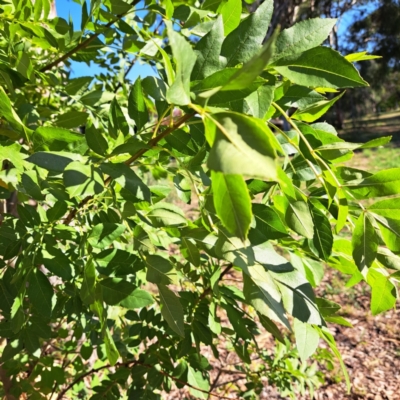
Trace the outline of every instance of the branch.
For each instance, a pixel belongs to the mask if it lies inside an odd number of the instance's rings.
[[[104,30],[106,30],[125,16],[130,12],[130,8],[129,10],[123,13],[117,15],[115,20],[113,20],[107,23],[102,31],[96,33],[82,42],[65,54],[49,64],[40,69],[40,72],[45,72],[51,69],[55,66],[64,61],[77,52],[85,48],[93,41],[99,36],[104,33]],[[134,0],[131,4],[132,7],[136,6],[141,0]]]
[[[224,276],[233,268],[233,264],[231,263],[223,270],[218,280],[218,282],[221,281]],[[205,296],[211,292],[212,288],[210,287],[209,287],[205,290],[204,290],[198,299],[197,303],[195,305],[202,300]]]
[[[174,123],[174,125],[166,129],[161,133],[157,136],[150,140],[147,144],[146,148],[141,149],[137,152],[129,159],[124,163],[128,166],[143,155],[150,149],[156,145],[165,137],[180,127],[184,123],[195,115],[195,113],[190,113],[183,116]],[[79,209],[80,209],[90,201],[95,196],[88,196],[79,203],[77,207],[70,211],[70,212],[65,219],[64,222],[65,225],[69,225],[76,215]],[[111,181],[111,177],[108,177],[105,182],[105,185],[108,185]]]
[[[111,368],[111,365],[106,365],[101,367],[92,369],[83,374],[77,378],[71,383],[63,390],[59,394],[56,400],[62,400],[63,396],[75,385],[88,376],[100,371],[104,369]],[[227,397],[223,396],[201,389],[175,377],[166,372],[162,371],[157,371],[162,375],[170,378],[176,382],[193,389],[212,396],[222,399],[230,399]],[[150,369],[154,366],[138,361],[129,361],[122,363],[117,363],[113,366],[118,367],[132,367],[136,365],[140,365]]]

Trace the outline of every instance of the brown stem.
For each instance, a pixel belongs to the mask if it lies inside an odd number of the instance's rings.
[[[139,158],[144,154],[151,148],[155,146],[160,141],[169,134],[176,130],[178,128],[185,122],[194,116],[194,113],[190,113],[183,116],[174,123],[174,125],[166,129],[157,136],[150,140],[147,144],[146,148],[141,149],[137,152],[129,159],[124,163],[129,166],[133,162]],[[65,219],[64,222],[65,225],[69,225],[76,215],[79,209],[80,209],[90,201],[94,196],[88,196],[79,203],[77,207],[70,211],[70,212]],[[111,180],[111,177],[108,177],[105,181],[105,185],[109,184]]]
[[[104,30],[106,30],[125,16],[130,12],[130,8],[129,10],[116,16],[116,19],[111,21],[104,25],[104,29],[100,32],[98,32],[93,35],[82,42],[65,54],[49,64],[40,69],[40,72],[45,72],[51,69],[55,66],[64,61],[77,52],[85,48],[94,40],[99,36],[104,33]],[[134,0],[131,4],[132,7],[136,6],[141,0]]]
[[[233,268],[233,264],[229,264],[222,272],[220,276],[218,281],[221,281],[224,276]],[[212,288],[210,287],[209,287],[205,290],[204,290],[198,299],[197,303],[198,302],[200,302],[205,296],[211,292]]]

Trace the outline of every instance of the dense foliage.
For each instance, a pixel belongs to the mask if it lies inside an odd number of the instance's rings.
[[[312,390],[317,375],[304,361],[316,351],[321,337],[340,360],[333,336],[326,324],[350,324],[337,313],[341,305],[313,295],[328,266],[349,275],[348,286],[365,280],[372,288],[371,313],[377,314],[395,306],[400,266],[400,198],[400,168],[373,173],[342,166],[355,150],[385,145],[391,138],[377,139],[364,144],[345,143],[321,117],[342,96],[344,88],[368,86],[352,63],[370,57],[363,53],[344,56],[322,45],[336,21],[331,19],[310,19],[273,35],[264,43],[273,13],[273,0],[266,0],[250,16],[240,0],[151,0],[127,2],[120,0],[83,1],[81,27],[58,17],[49,20],[50,0],[0,0],[0,190],[3,212],[0,230],[1,277],[0,282],[0,333],[3,340],[0,375],[3,393],[9,400],[25,394],[28,398],[157,399],[174,387],[189,389],[193,398],[208,398],[209,392],[218,393],[209,383],[210,360],[200,354],[207,346],[218,360],[217,343],[222,339],[243,363],[237,368],[248,377],[247,389],[236,395],[256,399],[263,386],[263,375],[291,391],[293,381]],[[71,78],[70,60],[102,66],[99,75]],[[129,72],[134,64],[143,61],[154,67],[159,76],[129,81]],[[275,357],[257,344],[259,329],[267,329],[280,343]],[[301,362],[295,358],[286,339],[293,332]],[[262,361],[260,370],[251,369],[254,354]],[[288,130],[279,125],[277,118],[285,119]]]

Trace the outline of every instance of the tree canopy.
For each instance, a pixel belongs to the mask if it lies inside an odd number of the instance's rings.
[[[274,14],[273,0],[266,0],[251,12],[238,0],[179,1],[175,0],[109,0],[81,1],[82,19],[80,26],[59,17],[49,18],[50,0],[0,1],[0,192],[3,209],[0,230],[0,330],[3,341],[0,377],[5,398],[159,399],[172,389],[189,390],[191,398],[227,397],[209,381],[213,360],[219,357],[217,344],[222,340],[237,360],[237,370],[247,378],[245,389],[237,389],[236,397],[256,398],[263,388],[263,378],[281,381],[283,395],[293,397],[296,390],[311,392],[318,381],[314,366],[306,363],[323,339],[347,373],[328,325],[351,324],[338,313],[342,305],[314,296],[327,268],[335,268],[348,277],[347,286],[365,281],[372,289],[371,313],[378,314],[395,306],[400,266],[400,197],[400,168],[373,173],[344,166],[355,150],[382,146],[390,141],[388,136],[365,143],[348,143],[339,137],[334,127],[320,119],[348,88],[364,88],[369,86],[352,63],[371,58],[363,52],[347,56],[322,45],[335,25],[334,18],[317,18],[301,21],[284,30],[275,29],[265,42]],[[274,360],[256,341],[260,331],[269,331],[281,344]],[[96,76],[72,77],[70,61],[83,62],[103,68]],[[129,70],[140,61],[153,67],[157,75],[129,80]],[[283,130],[275,123],[277,118],[286,119],[289,129]],[[255,371],[251,360],[261,358],[263,367]],[[291,338],[296,344],[296,355],[289,351]]]

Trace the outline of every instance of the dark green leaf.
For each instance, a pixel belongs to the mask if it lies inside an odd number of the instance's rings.
[[[184,314],[183,309],[178,297],[166,286],[162,284],[158,284],[159,293],[160,297],[161,308],[161,312],[164,318],[167,322],[171,329],[175,332],[180,336],[185,337],[184,328]]]
[[[222,172],[226,174],[239,174],[251,177],[276,180],[277,174],[275,160],[276,155],[274,147],[274,143],[275,139],[271,132],[263,121],[236,113],[226,112],[215,114],[210,118],[212,122],[208,125],[207,139],[212,146],[208,162],[208,167],[213,170]]]
[[[315,87],[332,88],[336,89],[341,88],[366,86],[368,85],[360,76],[358,71],[353,65],[337,52],[332,49],[325,47],[317,47],[299,54],[283,58],[274,63],[274,69],[294,83],[304,86],[315,88]]]
[[[146,264],[147,268],[147,272],[146,279],[150,282],[163,285],[167,285],[171,283],[175,275],[172,264],[166,259],[160,256],[154,255],[147,255],[145,259]]]
[[[146,201],[151,202],[151,194],[149,189],[130,167],[124,164],[116,164],[108,163],[106,164],[102,164],[101,167],[102,171],[113,178],[120,185],[134,195],[137,199]]]
[[[88,260],[84,268],[83,274],[83,278],[80,293],[80,297],[83,303],[88,304],[92,304],[95,300],[95,290],[96,272],[94,264],[92,260]]]
[[[173,30],[172,25],[168,24],[168,35],[172,52],[176,65],[176,73],[174,82],[167,91],[167,99],[171,104],[182,105],[187,105],[190,101],[190,76],[196,60],[196,55],[190,45],[183,36],[182,36]]]
[[[73,197],[79,196],[84,197],[91,195],[97,194],[102,192],[104,188],[104,182],[98,170],[92,165],[83,164],[77,161],[68,164],[64,170],[63,176],[64,184],[70,196]]]
[[[249,239],[252,244],[255,245],[265,242],[271,239],[277,239],[282,238],[289,235],[288,234],[287,230],[282,221],[277,213],[272,207],[261,204],[252,204],[252,208],[253,214],[255,218],[255,226],[250,230],[249,235]]]
[[[309,209],[308,204],[302,201],[297,201],[289,204],[286,214],[285,218],[287,223],[289,227],[299,234],[307,238],[312,239],[314,236],[314,225],[312,217]]]
[[[370,268],[368,272],[367,277],[367,283],[371,286],[372,290],[371,301],[371,309],[373,316],[393,308],[395,306],[397,299],[396,293],[396,288],[394,284],[389,280],[388,274],[384,274],[379,270],[374,268]]]
[[[326,18],[323,19],[319,18],[310,19],[296,23],[295,25],[282,31],[279,35],[276,42],[276,52],[271,62],[274,62],[284,57],[300,53],[313,48],[321,44],[326,39],[336,22],[336,19]]]
[[[222,17],[218,17],[211,30],[196,44],[195,51],[197,58],[192,73],[192,81],[201,80],[212,74],[220,69],[220,55],[222,44],[224,38],[223,31],[223,24]]]
[[[240,22],[239,26],[228,35],[224,41],[222,47],[221,56],[226,59],[226,67],[236,66],[238,64],[245,63],[258,53],[266,36],[272,15],[273,7],[273,0],[265,0],[257,9],[257,10],[245,19]],[[225,30],[225,34],[227,34],[226,29]]]
[[[251,200],[244,179],[239,175],[228,175],[218,172],[212,171],[212,184],[214,196],[214,205],[218,215],[225,227],[233,234],[243,240],[246,238],[250,225],[252,216],[251,207]]]
[[[332,251],[333,239],[332,229],[328,219],[323,212],[316,208],[312,206],[311,212],[314,228],[314,234],[312,242],[317,251],[320,258],[326,261],[329,257]]]
[[[53,305],[54,291],[48,279],[39,269],[36,269],[30,273],[28,283],[29,281],[29,285],[27,289],[28,296],[31,303],[38,313],[45,317],[51,317],[52,313]]]
[[[65,128],[73,128],[85,125],[88,117],[88,114],[84,112],[74,111],[69,111],[71,112],[64,113],[59,115],[55,122],[56,125]]]
[[[363,272],[364,269],[370,267],[375,259],[377,254],[378,245],[377,236],[374,228],[371,221],[371,217],[365,212],[363,212],[358,219],[355,226],[353,233],[352,241],[353,251],[353,258],[360,271]]]
[[[125,230],[125,225],[113,223],[102,223],[94,226],[90,233],[88,237],[88,241],[91,246],[98,248],[103,249],[111,245],[113,241],[120,237]]]
[[[142,88],[142,84],[140,78],[137,79],[132,87],[131,91],[129,95],[128,104],[128,111],[129,115],[135,122],[138,131],[140,131],[149,120],[149,115],[145,101]]]

